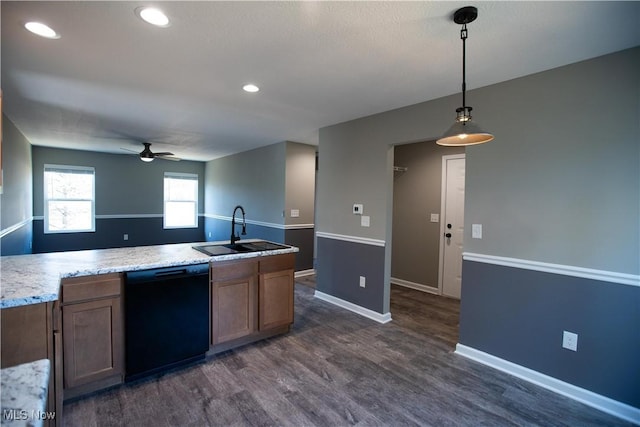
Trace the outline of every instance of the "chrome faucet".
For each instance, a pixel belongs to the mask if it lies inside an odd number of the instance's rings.
[[[245,212],[242,206],[238,205],[234,208],[232,219],[231,230],[230,244],[235,244],[236,241],[240,240],[240,236],[236,235],[235,228],[235,215],[237,210],[240,209],[242,213],[242,230],[241,234],[246,236],[246,227]]]

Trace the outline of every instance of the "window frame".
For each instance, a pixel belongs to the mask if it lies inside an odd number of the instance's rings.
[[[88,233],[96,231],[95,222],[96,217],[95,208],[95,168],[87,166],[57,165],[59,164],[44,164],[43,177],[43,191],[44,207],[43,205],[44,226],[43,230],[44,234],[79,233]],[[48,197],[49,189],[46,176],[47,172],[56,170],[62,172],[67,171],[72,174],[75,171],[81,171],[92,176],[92,190],[91,199],[70,199],[50,198]],[[49,230],[49,219],[50,215],[49,210],[49,205],[50,201],[91,201],[91,228],[83,229],[75,229],[53,230]]]
[[[178,172],[164,172],[163,179],[163,229],[180,229],[199,228],[199,215],[198,211],[199,203],[199,178],[198,174]],[[171,226],[167,225],[167,202],[187,202],[194,203],[194,220],[193,225],[185,225]],[[166,179],[182,179],[195,181],[195,200],[183,199],[172,200],[167,198]]]

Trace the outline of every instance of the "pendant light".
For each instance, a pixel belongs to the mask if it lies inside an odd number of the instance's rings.
[[[445,132],[441,138],[436,141],[437,145],[450,146],[464,146],[480,144],[493,140],[494,136],[490,133],[485,131],[477,124],[472,121],[471,111],[472,107],[466,105],[466,47],[467,31],[466,24],[474,21],[477,17],[477,8],[472,6],[468,6],[457,10],[454,14],[454,22],[458,24],[462,24],[461,37],[463,47],[462,76],[462,106],[456,109],[457,116],[454,124]]]

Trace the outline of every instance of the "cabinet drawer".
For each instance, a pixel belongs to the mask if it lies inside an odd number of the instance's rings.
[[[276,255],[264,257],[260,260],[260,265],[259,270],[260,274],[293,269],[294,269],[295,263],[295,253],[288,253],[286,254]]]
[[[210,276],[212,282],[224,281],[245,278],[257,274],[258,270],[258,261],[253,259],[238,261],[238,260],[215,262],[211,263]]]
[[[120,273],[113,273],[103,275],[66,278],[62,280],[62,305],[66,304],[108,297],[118,296],[121,294],[122,276]]]

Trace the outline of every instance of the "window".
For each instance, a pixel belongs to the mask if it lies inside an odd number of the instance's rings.
[[[198,220],[197,216],[198,208],[198,175],[193,174],[165,172],[164,177],[164,228],[194,228],[198,226]]]
[[[94,168],[90,167],[51,165],[44,165],[44,233],[78,232],[95,232],[95,197]]]

